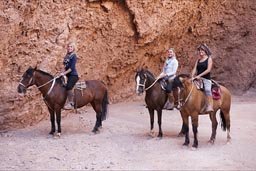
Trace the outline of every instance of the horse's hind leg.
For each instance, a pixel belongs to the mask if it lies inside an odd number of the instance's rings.
[[[212,123],[212,132],[211,137],[209,141],[209,143],[214,144],[216,137],[216,132],[218,124],[216,117],[216,113],[213,113],[213,112],[209,115],[210,117],[210,119]]]
[[[102,107],[100,103],[98,103],[92,102],[91,104],[96,113],[96,120],[95,125],[92,131],[92,132],[96,133],[102,125]]]
[[[97,113],[96,116],[96,122],[94,127],[92,131],[92,132],[96,133],[96,132],[100,129],[98,128],[102,126],[101,115],[103,113],[99,112],[101,113]]]
[[[55,118],[54,111],[52,109],[48,108],[48,110],[50,114],[51,127],[51,131],[48,133],[52,135],[54,134],[56,129],[55,128]]]
[[[229,112],[224,113],[223,111],[224,116],[226,125],[227,133],[227,142],[230,142],[231,141],[230,130],[230,116]]]

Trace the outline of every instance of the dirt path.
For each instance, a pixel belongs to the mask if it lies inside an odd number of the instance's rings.
[[[217,132],[217,138],[214,145],[209,145],[207,142],[210,136],[211,128],[209,117],[207,115],[199,117],[199,148],[195,151],[191,150],[191,144],[189,148],[182,147],[185,138],[177,136],[181,126],[181,119],[178,110],[163,112],[163,124],[162,122],[164,137],[161,139],[148,137],[149,127],[149,116],[143,101],[130,102],[115,104],[109,106],[109,117],[103,124],[103,128],[100,133],[95,135],[91,133],[95,120],[95,115],[91,107],[88,106],[80,110],[81,114],[74,114],[62,119],[62,126],[63,132],[61,138],[54,138],[48,135],[50,128],[50,121],[44,121],[37,125],[14,131],[2,132],[0,138],[0,170],[69,170],[73,169],[78,170],[182,170],[254,170],[256,166],[255,160],[256,154],[255,138],[256,134],[256,100],[238,97],[233,98],[231,113],[231,130],[232,144],[226,144],[226,132],[223,132],[219,126]],[[159,130],[155,121],[155,133]],[[192,133],[190,132],[191,141],[193,140]]]

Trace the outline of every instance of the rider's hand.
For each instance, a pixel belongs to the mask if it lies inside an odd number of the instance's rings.
[[[64,72],[61,72],[60,75],[60,77],[65,75]]]

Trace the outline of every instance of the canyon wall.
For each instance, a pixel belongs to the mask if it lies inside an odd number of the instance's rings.
[[[252,0],[190,0],[84,0],[8,0],[0,2],[0,21],[1,25],[0,34],[1,40],[0,49],[0,64],[1,72],[0,83],[1,87],[0,92],[0,129],[17,128],[35,124],[49,116],[48,112],[39,92],[35,86],[30,88],[26,95],[19,95],[16,90],[22,75],[29,66],[36,67],[55,76],[63,68],[62,61],[66,51],[66,44],[70,41],[76,42],[78,48],[77,53],[78,57],[77,68],[81,80],[96,79],[104,81],[108,87],[110,103],[114,103],[138,98],[135,92],[135,83],[134,78],[136,69],[146,67],[156,75],[160,73],[169,48],[174,46],[179,64],[178,73],[190,73],[197,57],[196,50],[197,45],[206,42],[213,52],[214,67],[212,73],[213,78],[228,87],[233,94],[240,94],[252,88],[256,88],[256,60],[255,56],[256,50],[254,42],[256,38],[255,32],[256,18],[256,1]],[[69,113],[63,112],[63,117]]]

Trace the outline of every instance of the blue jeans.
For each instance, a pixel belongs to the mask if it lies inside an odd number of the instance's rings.
[[[203,79],[204,87],[205,94],[208,96],[212,96],[212,92],[211,89],[212,85],[212,81],[208,79]]]

